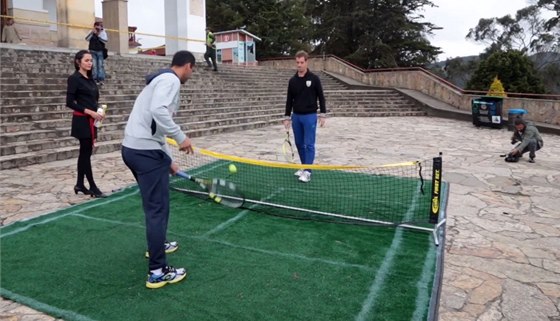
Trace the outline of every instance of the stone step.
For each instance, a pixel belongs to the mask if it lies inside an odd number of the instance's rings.
[[[30,165],[43,163],[69,159],[78,157],[79,151],[79,147],[76,140],[75,145],[63,147],[55,149],[46,149],[19,154],[15,154],[6,156],[0,156],[0,170],[28,166]],[[96,149],[96,153],[108,153],[120,149],[120,141],[116,140],[114,141],[100,142]]]
[[[244,105],[248,106],[254,103],[263,102],[267,102],[273,104],[285,104],[285,96],[282,94],[270,94],[266,96],[259,96],[249,97],[247,94],[243,99],[239,99],[227,97],[219,98],[209,98],[202,96],[198,97],[194,96],[181,100],[181,110],[192,108],[208,108]],[[45,113],[60,112],[70,112],[63,99],[56,99],[52,98],[50,103],[45,104],[41,103],[33,103],[29,100],[27,105],[14,104],[1,106],[0,122],[6,122],[9,116],[8,122],[16,121],[17,115],[21,114],[24,119],[29,119],[30,114],[47,112]],[[327,105],[329,109],[338,106],[357,106],[365,104],[372,105],[403,105],[411,104],[409,101],[397,95],[389,95],[385,96],[373,95],[361,95],[351,98],[340,95],[333,96],[326,94]],[[129,100],[108,100],[102,99],[99,103],[106,103],[115,112],[129,112],[134,104],[135,95],[116,95],[112,97],[127,98]],[[38,102],[46,101],[38,99]]]
[[[0,79],[1,84],[0,89],[1,90],[0,97],[9,97],[9,92],[20,91],[53,91],[53,90],[66,92],[66,78],[61,78],[39,79],[35,78],[29,79],[19,79],[11,78],[6,80]],[[276,83],[268,81],[265,83],[261,82],[257,84],[249,84],[245,82],[228,82],[208,81],[206,82],[189,82],[181,88],[183,92],[196,91],[201,92],[205,88],[229,88],[230,90],[255,91],[273,90],[285,92],[287,88],[287,82],[280,82]],[[132,81],[117,81],[119,82],[106,81],[104,86],[100,90],[101,96],[105,92],[112,90],[119,90],[128,89],[140,92],[145,86],[143,80],[136,80]],[[344,90],[344,88],[337,85],[325,84],[323,87],[325,91],[331,91]]]
[[[280,94],[285,95],[285,90],[281,90],[274,88],[253,88],[229,86],[223,90],[205,90],[199,87],[185,88],[181,90],[181,95],[184,99],[193,98],[213,98],[242,97],[258,96],[274,94],[278,95]],[[38,99],[56,97],[66,97],[66,88],[62,89],[60,88],[56,89],[44,90],[37,88],[37,90],[30,90],[26,87],[25,90],[4,90],[0,96],[0,100],[9,99],[33,98]],[[113,97],[123,95],[132,95],[136,97],[145,86],[138,86],[134,87],[130,86],[120,86],[118,87],[106,87],[100,91],[100,99],[105,100],[109,97]]]
[[[71,117],[71,113],[69,113],[67,118],[33,121],[4,123],[0,125],[1,136],[0,141],[2,145],[20,141],[30,141],[34,139],[34,133],[38,134],[40,139],[47,137],[49,138],[58,137],[57,135],[49,132],[64,133],[59,136],[63,136],[70,131]],[[263,105],[252,108],[249,111],[246,107],[232,108],[225,108],[218,110],[213,109],[201,111],[180,111],[174,118],[177,123],[184,124],[188,127],[194,122],[218,122],[224,119],[234,119],[249,118],[253,116],[266,116],[279,114],[283,114],[284,108],[279,105]],[[103,127],[108,130],[121,130],[128,118],[128,114],[115,115],[109,113]]]
[[[266,97],[256,97],[250,100],[224,99],[200,99],[183,101],[181,107],[178,112],[180,114],[185,112],[196,113],[208,113],[206,112],[218,113],[226,111],[234,111],[240,109],[246,110],[249,105],[253,111],[262,108],[274,108],[283,109],[285,105],[285,101],[283,96],[268,96]],[[71,117],[72,110],[66,107],[63,103],[58,104],[15,106],[8,106],[2,107],[2,113],[0,116],[0,132],[6,132],[1,129],[3,124],[28,122],[29,121],[67,119]],[[407,101],[400,98],[382,97],[384,98],[372,99],[359,98],[359,100],[337,99],[327,99],[327,107],[329,111],[342,108],[361,108],[365,107],[374,108],[402,107],[413,106]],[[126,101],[117,101],[107,102],[109,107],[108,115],[128,115],[134,103],[133,99]]]
[[[239,86],[265,86],[272,83],[287,87],[289,78],[278,78],[271,79],[271,77],[243,77],[239,76],[231,77],[222,77],[218,76],[210,77],[195,74],[188,82],[186,86],[196,84],[205,85],[212,84],[235,84]],[[57,84],[62,86],[66,86],[67,80],[71,73],[55,74],[51,73],[47,74],[21,73],[3,73],[0,79],[2,84],[28,84],[32,85],[43,84]],[[104,82],[107,85],[115,85],[131,83],[141,85],[145,85],[145,75],[136,75],[138,76],[120,74],[115,76],[108,74]],[[334,84],[331,82],[327,82],[322,86],[326,87],[333,86],[339,87],[344,89],[345,87],[339,84]]]
[[[236,96],[241,96],[239,99],[268,96],[275,97],[285,97],[284,91],[273,91],[266,89],[230,88],[228,90],[220,91],[204,91],[200,90],[196,91],[192,90],[182,91],[182,99],[187,102],[197,100],[236,99]],[[31,91],[27,90],[18,92],[4,93],[9,97],[0,97],[1,107],[10,107],[26,105],[64,104],[65,100],[66,92],[61,90],[41,91]],[[374,98],[383,99],[395,98],[404,99],[398,93],[385,91],[363,91],[359,92],[351,91],[346,92],[339,90],[325,90],[325,95],[327,99],[343,99],[348,100],[350,96],[354,100],[366,100]],[[101,99],[105,101],[114,101],[135,100],[140,91],[129,89],[112,89],[110,90],[103,90],[100,95]],[[10,111],[3,109],[4,112],[10,113]]]
[[[221,90],[207,90],[203,88],[195,88],[187,86],[181,89],[181,95],[187,95],[191,97],[211,97],[230,96],[237,93],[242,94],[252,94],[256,95],[274,93],[280,93],[285,94],[285,90],[278,90],[267,88],[256,88],[238,87],[230,86]],[[34,97],[38,98],[43,97],[55,97],[66,96],[66,88],[63,89],[58,86],[50,88],[52,89],[34,90],[29,90],[29,88],[25,88],[24,90],[13,90],[0,93],[0,98],[25,98]],[[105,97],[115,95],[138,95],[144,87],[144,85],[139,85],[135,86],[105,86],[100,89],[100,97]]]
[[[76,140],[73,141],[75,145],[71,146],[62,147],[54,149],[45,149],[24,153],[5,156],[0,156],[0,170],[27,166],[29,165],[68,159],[77,158],[79,151],[79,147]],[[246,123],[222,126],[209,128],[205,128],[198,130],[187,131],[191,138],[228,132],[240,131],[264,127],[279,123],[278,118],[265,121],[260,121],[253,123]],[[122,139],[115,139],[117,140],[100,141],[95,151],[97,154],[107,153],[120,150]],[[196,139],[194,143],[196,147]]]
[[[239,101],[234,104],[229,103],[213,104],[206,106],[199,104],[191,104],[187,106],[182,106],[177,113],[179,115],[215,115],[219,116],[220,114],[230,112],[253,112],[261,110],[273,109],[284,110],[284,102],[273,102],[262,105],[253,104],[250,111],[247,110],[247,105]],[[42,112],[15,113],[11,114],[4,114],[0,115],[0,124],[4,124],[4,126],[11,126],[15,123],[23,123],[37,121],[68,119],[72,118],[72,110],[65,107],[59,110]],[[120,105],[110,105],[107,113],[107,117],[122,115],[129,116],[132,104],[122,104]]]
[[[71,110],[65,106],[67,78],[73,71],[72,60],[75,52],[64,51],[0,49],[1,64],[0,69],[0,169],[59,159],[76,158],[78,151],[78,142],[70,136]],[[192,79],[181,90],[181,107],[174,118],[191,137],[260,127],[279,123],[283,117],[288,80],[295,74],[295,69],[278,70],[268,67],[255,67],[221,66],[218,73],[207,70],[203,62],[198,64]],[[109,107],[107,118],[99,133],[99,146],[97,153],[119,150],[127,119],[136,98],[145,85],[144,76],[169,65],[170,57],[123,56],[111,56],[106,62],[107,79],[104,86],[100,88],[101,103],[107,103]],[[318,71],[324,89],[330,116],[343,115],[361,117],[373,117],[426,114],[394,90],[355,90],[327,74]]]
[[[206,127],[227,125],[248,122],[258,119],[260,120],[272,118],[281,119],[283,114],[281,110],[265,110],[259,114],[252,110],[251,111],[204,115],[197,114],[193,115],[179,115],[175,118],[177,123],[181,123],[183,127],[192,130],[199,130]],[[67,137],[70,130],[69,124],[71,120],[68,119],[57,122],[47,122],[53,128],[46,127],[30,128],[31,124],[23,123],[24,127],[19,128],[17,132],[10,132],[3,135],[0,139],[2,142],[3,150],[10,150],[10,152],[3,152],[2,156],[15,152],[11,144],[19,142],[30,143],[37,140],[61,138]],[[415,107],[395,108],[366,108],[354,108],[350,109],[344,108],[335,109],[330,112],[330,117],[378,117],[401,116],[423,116],[427,114],[424,110]],[[102,128],[102,131],[109,134],[122,133],[126,124],[127,116],[114,116],[108,118]]]
[[[197,64],[197,67],[194,71],[195,74],[204,74],[213,77],[233,77],[237,76],[257,78],[282,78],[289,79],[295,74],[295,70],[257,69],[257,70],[241,68],[222,67],[220,72],[213,72]],[[30,68],[30,63],[14,62],[3,58],[3,63],[0,71],[4,74],[30,73],[34,72],[44,74],[69,75],[75,71],[71,63],[52,63],[40,65],[32,64],[33,68]],[[157,64],[142,66],[111,62],[104,65],[106,74],[126,76],[127,75],[144,76],[160,69],[168,68],[168,64]],[[330,76],[322,72],[315,72],[322,79],[335,79]]]
[[[242,105],[249,106],[250,104],[267,102],[269,104],[279,103],[280,102],[285,103],[285,97],[282,95],[269,95],[263,96],[247,97],[242,99],[234,98],[198,99],[181,99],[180,104],[180,109],[201,108],[206,107],[206,108],[234,106]],[[0,119],[3,119],[3,115],[17,114],[19,113],[26,114],[40,112],[71,111],[65,104],[65,99],[59,99],[59,101],[46,104],[40,104],[16,105],[18,104],[2,106],[1,109],[2,115],[0,115]],[[100,104],[106,103],[110,109],[127,108],[129,112],[134,104],[134,99],[122,100],[116,100],[106,101],[103,99]]]
[[[388,111],[384,111],[370,112],[366,111],[362,112],[348,111],[337,111],[333,112],[333,117],[394,117],[423,116],[427,116],[427,111],[393,111],[395,112]]]
[[[246,97],[250,95],[267,95],[272,94],[285,96],[285,90],[276,88],[262,88],[229,86],[223,90],[204,90],[200,88],[185,88],[181,91],[181,95],[188,99],[190,97],[204,98],[237,96]],[[54,99],[66,96],[66,89],[50,90],[26,90],[14,91],[6,91],[0,98],[5,103],[2,105],[9,105],[14,101],[21,105],[26,103],[20,99]],[[357,91],[353,90],[327,89],[324,92],[326,97],[336,98],[341,97],[350,97],[354,98],[367,97],[403,97],[398,93],[393,91],[373,90],[369,91],[367,90]],[[119,96],[127,95],[136,97],[145,86],[115,87],[105,87],[100,92],[100,97],[110,99],[119,99]],[[41,102],[46,103],[47,101]]]
[[[190,123],[204,121],[220,121],[226,119],[233,119],[250,118],[256,116],[267,116],[273,114],[283,113],[283,108],[280,106],[263,105],[259,108],[252,108],[250,111],[243,107],[235,108],[224,108],[221,110],[209,110],[209,112],[180,111],[174,118],[179,123],[185,123],[188,127]],[[32,132],[35,130],[54,130],[67,127],[71,123],[72,113],[66,113],[66,115],[61,114],[60,118],[54,119],[45,119],[13,122],[9,122],[0,124],[0,130],[3,134],[0,140],[3,144],[10,142],[10,137],[23,132]],[[129,113],[117,114],[108,113],[105,122],[105,126],[112,124],[120,124],[127,121]]]

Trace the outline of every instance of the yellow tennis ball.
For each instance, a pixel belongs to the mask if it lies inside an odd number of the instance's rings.
[[[237,168],[234,164],[230,164],[228,168],[229,168],[229,172],[233,174],[237,173]]]

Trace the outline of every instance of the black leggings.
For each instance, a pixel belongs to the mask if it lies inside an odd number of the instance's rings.
[[[80,147],[78,160],[77,165],[77,171],[78,173],[76,186],[84,186],[84,176],[86,177],[89,183],[90,189],[97,187],[93,178],[91,162],[91,157],[93,149],[92,139],[79,139]]]

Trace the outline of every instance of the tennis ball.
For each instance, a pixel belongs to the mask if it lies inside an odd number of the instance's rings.
[[[234,164],[230,164],[229,167],[229,172],[233,174],[237,173],[237,168]]]

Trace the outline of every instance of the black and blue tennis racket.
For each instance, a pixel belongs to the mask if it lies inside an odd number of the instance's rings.
[[[176,175],[191,181],[199,185],[203,191],[197,191],[178,188],[173,188],[176,190],[192,194],[206,194],[210,199],[219,204],[234,208],[238,208],[244,205],[245,199],[244,195],[237,189],[235,184],[225,180],[216,178],[212,179],[196,178],[182,171],[178,171]]]

